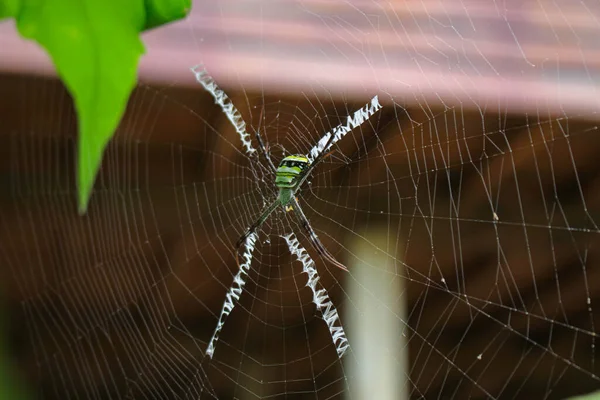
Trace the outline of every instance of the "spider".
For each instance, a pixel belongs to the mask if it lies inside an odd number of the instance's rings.
[[[260,133],[263,119],[264,106],[260,116],[258,129],[253,131],[261,154],[266,160],[275,176],[275,184],[279,191],[277,198],[265,209],[259,217],[245,232],[236,243],[236,259],[239,254],[240,247],[244,244],[246,249],[243,255],[245,261],[241,266],[238,259],[239,269],[227,294],[216,327],[206,349],[206,355],[212,358],[226,318],[233,310],[242,293],[250,267],[257,236],[256,232],[275,210],[281,205],[288,211],[294,211],[302,227],[307,233],[312,245],[319,254],[338,268],[348,271],[346,267],[335,259],[326,249],[314,231],[302,209],[296,196],[313,170],[323,158],[331,154],[330,147],[353,129],[364,123],[381,108],[377,96],[374,96],[369,103],[347,118],[346,122],[339,125],[322,137],[313,147],[307,155],[296,154],[284,157],[276,168],[267,150]],[[298,242],[293,233],[283,236],[289,249],[303,265],[303,271],[308,274],[308,285],[313,293],[313,302],[321,312],[322,316],[328,327],[340,359],[349,346],[335,306],[329,299],[325,288],[317,289],[319,277],[312,260]],[[252,156],[256,150],[253,147],[244,121],[234,105],[200,64],[191,68],[197,80],[214,98],[236,130],[247,154]]]
[[[276,175],[275,184],[279,189],[278,197],[264,210],[260,216],[246,231],[239,239],[236,243],[236,248],[238,252],[240,247],[251,234],[255,233],[276,209],[279,205],[285,207],[286,211],[294,211],[302,227],[307,233],[312,245],[319,254],[335,266],[345,271],[349,271],[346,267],[335,259],[327,250],[322,243],[311,226],[298,201],[296,195],[314,168],[327,154],[323,150],[312,163],[306,155],[292,155],[284,157],[276,169],[263,145],[262,139],[258,129],[255,132],[262,153],[268,160]],[[330,145],[335,136],[331,135],[325,149]]]
[[[355,112],[353,116],[349,116],[345,125],[340,125],[334,129],[333,133],[328,133],[315,145],[308,155],[297,154],[284,157],[276,169],[265,147],[264,142],[260,133],[264,110],[261,111],[259,127],[254,132],[260,151],[269,164],[276,177],[275,184],[279,190],[278,196],[262,213],[259,217],[236,242],[237,255],[241,246],[251,234],[255,233],[269,217],[279,206],[283,206],[287,211],[293,211],[302,227],[306,231],[312,245],[319,255],[335,266],[347,272],[349,270],[333,257],[321,242],[303,211],[296,196],[298,192],[313,170],[323,158],[333,153],[326,151],[352,129],[360,125],[381,108],[376,95],[370,103]],[[309,156],[314,157],[312,163]]]
[[[332,153],[327,150],[350,131],[364,123],[381,108],[377,96],[374,96],[368,104],[355,112],[352,116],[348,116],[346,123],[339,125],[320,139],[307,155],[292,155],[284,157],[276,168],[265,146],[260,132],[263,119],[264,106],[259,117],[259,126],[254,132],[259,149],[275,176],[275,184],[279,190],[278,196],[262,213],[259,217],[236,242],[236,256],[239,255],[239,250],[249,237],[255,233],[278,207],[282,206],[288,211],[293,211],[302,227],[307,233],[312,245],[319,254],[335,266],[343,270],[348,271],[346,267],[335,259],[324,246],[316,234],[300,205],[296,195],[313,170],[323,158]],[[201,64],[191,68],[198,82],[212,95],[216,102],[222,109],[239,134],[243,145],[249,155],[255,153],[246,130],[246,125],[239,112],[231,102],[228,97],[217,85]]]

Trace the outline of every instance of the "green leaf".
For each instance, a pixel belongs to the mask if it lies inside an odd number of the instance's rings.
[[[78,167],[78,190],[79,209],[82,214],[87,209],[87,204],[106,144],[112,136],[123,114],[129,97],[136,83],[138,59],[145,49],[138,35],[145,23],[145,13],[143,0],[29,0],[23,2],[17,20],[17,26],[22,36],[35,40],[48,51],[60,76],[73,97],[79,120]]]
[[[600,391],[598,391],[589,394],[575,397],[570,398],[569,400],[600,400]]]
[[[0,0],[0,19],[2,19],[8,17],[12,17],[16,16],[20,7],[21,0]]]
[[[22,36],[36,41],[50,54],[59,75],[73,97],[78,116],[79,136],[77,170],[78,200],[80,214],[85,212],[106,145],[113,135],[124,112],[130,95],[137,81],[137,66],[144,48],[139,36],[142,30],[153,27],[184,17],[190,10],[192,0],[0,0],[0,18],[11,16],[16,18],[18,31]]]
[[[144,0],[146,11],[146,20],[145,29],[150,29],[185,17],[191,8],[191,0]]]
[[[6,325],[5,303],[2,297],[2,293],[0,293],[0,399],[22,400],[31,398],[29,393],[27,393],[27,388],[23,385],[18,376],[9,356],[9,345],[7,336],[8,330]]]

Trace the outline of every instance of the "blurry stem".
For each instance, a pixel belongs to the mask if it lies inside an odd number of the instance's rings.
[[[355,356],[358,362],[351,362],[348,369],[358,368],[349,375],[356,377],[353,383],[352,393],[357,393],[359,398],[385,400],[404,400],[410,398],[407,392],[409,371],[408,367],[407,340],[404,335],[407,319],[405,299],[403,288],[402,273],[396,270],[397,266],[402,265],[395,256],[401,253],[394,240],[390,243],[391,239],[385,228],[379,229],[375,228],[355,236],[357,239],[348,244],[355,256],[355,262],[349,265],[352,276],[346,288],[355,307],[348,307],[346,317],[349,339]]]

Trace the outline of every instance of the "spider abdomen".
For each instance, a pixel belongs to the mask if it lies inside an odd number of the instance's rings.
[[[308,158],[302,155],[293,155],[283,158],[278,167],[276,173],[276,178],[275,183],[278,188],[283,189],[292,189],[296,187],[299,181],[310,164]]]

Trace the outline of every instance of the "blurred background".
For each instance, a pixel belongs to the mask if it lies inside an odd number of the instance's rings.
[[[596,338],[600,319],[599,212],[598,115],[600,96],[600,3],[590,0],[541,2],[502,0],[470,1],[261,1],[221,0],[195,3],[189,18],[144,34],[146,53],[140,64],[139,82],[113,143],[108,148],[87,216],[77,216],[74,161],[77,126],[71,99],[56,75],[48,56],[34,44],[20,39],[11,21],[0,22],[0,267],[6,355],[11,371],[35,398],[220,398],[364,399],[437,398],[562,399],[600,389]],[[279,213],[265,226],[245,291],[225,326],[213,360],[203,356],[236,269],[234,243],[274,194],[270,177],[257,174],[256,162],[241,151],[241,143],[222,111],[196,81],[189,68],[202,62],[252,128],[261,125],[275,161],[287,152],[305,153],[320,137],[378,94],[383,109],[367,123],[347,136],[317,171],[301,198],[309,218],[327,248],[351,270],[347,275],[321,260],[303,239],[345,327],[352,351],[340,360],[306,286],[306,278],[279,236],[292,230],[301,233],[293,219]]]

